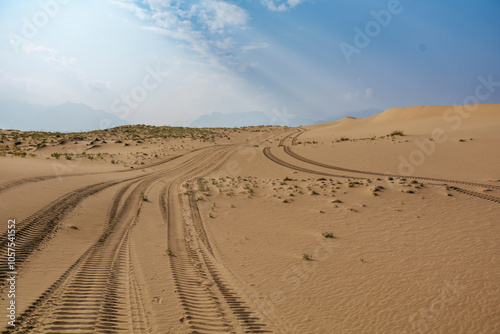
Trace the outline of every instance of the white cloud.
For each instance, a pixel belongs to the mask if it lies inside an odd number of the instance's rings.
[[[295,7],[304,2],[306,0],[261,0],[262,4],[266,6],[269,9],[273,11],[285,11]]]
[[[288,6],[289,4],[290,8],[293,8],[300,4],[304,2],[306,0],[288,0]]]
[[[275,0],[262,0],[262,4],[266,6],[269,9],[273,11],[285,11],[288,9],[286,5],[284,4],[276,5],[274,1]]]
[[[368,98],[372,97],[374,96],[374,92],[372,88],[367,88],[369,89],[366,89],[365,93],[365,97]]]
[[[359,96],[359,92],[348,92],[344,95],[344,99],[348,101],[355,99],[357,99]]]
[[[225,38],[224,40],[220,41],[221,40],[217,41],[214,42],[217,48],[218,48],[221,50],[229,50],[233,48],[235,44],[235,41],[231,38]]]
[[[202,4],[199,15],[200,18],[209,29],[212,32],[224,33],[224,29],[228,27],[245,27],[249,19],[249,16],[245,10],[235,5],[223,1],[209,0],[204,0]]]
[[[359,91],[349,92],[348,91],[345,95],[344,93],[344,99],[347,101],[349,101],[361,99],[368,99],[375,96],[375,94],[373,88],[367,88],[365,91],[360,93]]]
[[[108,81],[104,81],[96,80],[85,72],[78,64],[76,58],[73,57],[59,56],[56,50],[44,46],[28,43],[22,46],[22,51],[28,55],[33,55],[39,58],[44,62],[50,65],[57,70],[68,73],[69,75],[82,83],[84,87],[94,92],[103,92],[111,88],[111,83]]]
[[[25,43],[27,44],[23,44],[22,49],[23,52],[27,54],[35,53],[40,54],[53,55],[57,53],[58,52],[53,49],[52,49],[42,46],[37,46],[31,43]]]
[[[85,86],[87,89],[97,93],[103,93],[110,90],[111,88],[111,83],[108,81],[90,80],[86,82],[85,81]]]
[[[0,82],[8,86],[23,87],[27,91],[31,92],[35,90],[46,90],[54,86],[49,82],[30,77],[15,77],[4,73],[4,72],[0,71]]]
[[[242,51],[245,52],[253,50],[260,49],[268,48],[270,45],[267,43],[251,43],[251,44],[243,46],[241,48]]]
[[[43,80],[34,77],[26,76],[13,76],[5,73],[0,70],[0,98],[12,98],[20,100],[29,100],[36,103],[37,102],[44,103],[48,102],[46,97],[50,97],[50,102],[61,103],[65,101],[63,97],[68,97],[70,94],[68,87],[63,87],[56,84],[51,81]]]
[[[144,20],[149,19],[149,15],[148,15],[146,10],[137,6],[136,4],[131,1],[121,0],[110,0],[111,3],[123,9],[125,9],[133,13],[137,17],[142,20]]]
[[[240,71],[250,66],[247,61],[242,58],[241,54],[252,49],[264,47],[264,43],[255,43],[243,48],[232,36],[238,29],[243,30],[247,28],[250,18],[248,13],[242,8],[229,2],[218,0],[201,0],[193,4],[187,1],[175,0],[142,0],[142,2],[127,0],[110,0],[112,4],[129,11],[143,21],[143,29],[177,40],[181,48],[191,50],[201,55],[206,63],[221,68],[230,67]]]

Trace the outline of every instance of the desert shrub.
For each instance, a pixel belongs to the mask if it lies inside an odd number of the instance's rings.
[[[397,130],[393,131],[391,134],[390,132],[390,136],[394,137],[395,136],[404,136],[404,132],[401,130]]]

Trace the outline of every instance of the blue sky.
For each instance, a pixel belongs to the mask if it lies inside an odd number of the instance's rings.
[[[8,98],[49,105],[71,101],[111,112],[133,123],[161,125],[190,120],[214,112],[277,111],[319,120],[371,108],[386,109],[396,106],[447,104],[462,104],[465,98],[474,94],[480,76],[500,83],[500,3],[496,0],[456,1],[390,0],[383,1],[283,0],[137,0],[42,0],[38,1],[0,0],[0,99]],[[480,103],[500,103],[500,87],[490,95]]]

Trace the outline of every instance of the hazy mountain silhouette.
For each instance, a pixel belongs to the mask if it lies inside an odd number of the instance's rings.
[[[99,110],[95,110],[84,104],[77,104],[68,102],[57,106],[46,106],[33,104],[11,100],[0,100],[0,129],[13,129],[27,131],[68,132],[76,132],[94,130],[109,128],[128,124],[127,122],[116,116],[107,112]]]
[[[100,110],[95,110],[84,104],[77,104],[68,102],[57,106],[46,106],[11,100],[0,100],[0,129],[13,129],[27,131],[72,132],[77,132],[109,128],[128,124],[126,121],[110,113]],[[206,127],[225,127],[229,128],[249,126],[272,125],[296,127],[335,121],[348,116],[359,118],[369,117],[382,112],[382,110],[372,108],[357,112],[346,113],[323,120],[316,120],[288,114],[284,112],[274,112],[266,113],[257,111],[225,114],[217,112],[207,115],[203,115],[191,122],[172,123],[173,126]]]
[[[225,127],[230,128],[235,127],[254,126],[264,125],[297,126],[315,124],[314,120],[304,118],[297,116],[293,116],[282,113],[267,113],[255,111],[250,112],[232,113],[227,114],[216,112],[209,115],[202,115],[197,119],[188,124],[189,127]]]
[[[269,125],[292,126],[290,127],[304,126],[335,121],[343,118],[347,116],[352,116],[356,118],[362,118],[369,117],[382,112],[382,110],[373,108],[357,112],[347,113],[324,120],[316,120],[298,116],[294,116],[284,113],[266,113],[257,111],[225,114],[223,113],[217,112],[207,115],[203,115],[190,123],[174,124],[179,125],[199,128],[204,127],[226,127],[230,128],[235,127]]]

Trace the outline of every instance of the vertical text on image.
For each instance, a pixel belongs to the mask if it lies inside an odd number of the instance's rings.
[[[8,288],[7,295],[9,302],[7,309],[7,318],[9,319],[8,324],[10,326],[15,326],[16,316],[16,277],[17,273],[16,268],[16,221],[15,219],[9,219],[7,226],[7,278]]]

